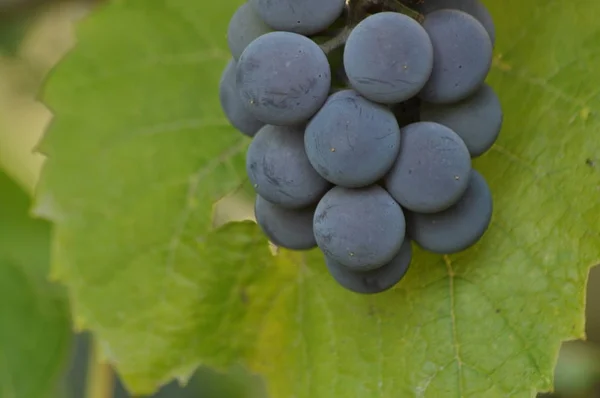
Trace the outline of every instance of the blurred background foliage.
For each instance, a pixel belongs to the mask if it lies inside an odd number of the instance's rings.
[[[41,327],[58,322],[69,325],[65,292],[44,280],[38,281],[40,275],[46,275],[49,266],[50,244],[50,227],[43,222],[29,219],[27,212],[43,160],[42,156],[35,153],[35,146],[51,119],[51,112],[36,100],[44,80],[61,57],[74,45],[73,23],[101,5],[103,0],[0,0],[0,274],[5,276],[0,282],[0,340],[9,339],[19,334],[26,335],[25,350],[9,341],[0,341],[0,398],[81,398],[124,398],[129,397],[112,370],[94,355],[93,342],[89,335],[66,331],[68,337],[47,335],[46,340],[54,336],[50,351],[37,349],[34,334],[26,334],[33,327]],[[600,266],[591,272],[588,289],[587,324],[588,341],[564,343],[556,370],[556,393],[544,397],[600,398]],[[251,398],[265,395],[260,379],[249,375],[241,368],[235,368],[225,375],[201,368],[184,388],[174,382],[164,387],[155,398]],[[42,363],[49,360],[59,361],[56,374],[51,375],[53,386],[38,385],[52,391],[44,396],[40,388],[19,389],[17,385],[23,376],[10,370],[18,355],[28,363]],[[45,304],[42,309],[23,298],[23,289],[16,289],[6,276],[15,270],[33,277],[34,283],[43,283],[45,287],[35,290]],[[14,352],[20,348],[17,356],[11,356],[7,347],[12,346]],[[66,356],[65,360],[51,359],[51,355]],[[6,303],[22,303],[16,309]],[[21,311],[15,318],[15,310]]]

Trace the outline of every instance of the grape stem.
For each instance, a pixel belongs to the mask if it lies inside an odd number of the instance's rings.
[[[368,13],[388,11],[401,13],[410,17],[421,23],[424,21],[424,16],[403,2],[407,2],[418,4],[424,0],[397,0],[348,0],[347,5],[350,9],[349,16],[352,17],[354,24],[365,18]]]
[[[330,39],[320,45],[321,49],[323,50],[325,54],[328,54],[345,44],[353,28],[352,26],[347,26],[342,29],[334,36]]]
[[[416,11],[410,7],[397,0],[367,0],[373,2],[382,3],[384,10],[396,12],[404,14],[416,20],[417,22],[422,23],[424,22],[424,15]]]
[[[399,0],[346,0],[346,26],[337,32],[328,40],[320,45],[321,49],[328,54],[342,46],[344,46],[348,38],[354,27],[371,13],[376,12],[389,11],[401,13],[410,17],[421,23],[424,21],[424,16]],[[408,0],[418,3],[423,0]]]

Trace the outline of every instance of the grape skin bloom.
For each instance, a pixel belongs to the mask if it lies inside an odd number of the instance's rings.
[[[288,208],[301,208],[317,203],[330,187],[330,183],[321,177],[313,168],[306,155],[304,145],[303,127],[286,127],[266,125],[255,136],[248,149],[246,159],[246,166],[247,174],[257,193],[265,199],[275,204]]]
[[[483,83],[490,69],[492,61],[492,46],[489,36],[483,26],[473,16],[458,10],[445,9],[430,13],[425,18],[423,26],[429,35],[433,44],[434,54],[433,70],[429,79],[419,94],[420,98],[427,102],[436,103],[450,103],[459,101],[473,94]]]
[[[229,23],[227,33],[227,40],[230,51],[234,59],[238,60],[245,48],[254,40],[264,34],[271,32],[272,29],[263,22],[248,3],[245,3],[236,10]]]
[[[331,84],[330,67],[327,58],[319,46],[309,39],[296,33],[284,32],[272,32],[261,36],[248,45],[238,60],[236,73],[238,90],[244,104],[255,117],[267,124],[280,125],[295,125],[305,122],[318,111],[327,98]]]
[[[450,128],[461,137],[467,146],[472,158],[480,156],[490,149],[497,139],[503,124],[503,113],[500,101],[492,88],[485,83],[475,94],[460,102],[449,104],[435,104],[423,103],[421,110],[421,120],[437,122]]]
[[[307,250],[316,247],[316,243],[313,231],[313,221],[315,206],[302,209],[287,209],[272,203],[257,195],[255,203],[255,216],[257,223],[263,232],[274,245],[292,250]]]
[[[412,258],[412,248],[410,240],[405,239],[398,254],[388,263],[378,268],[367,271],[354,271],[330,258],[325,257],[326,266],[331,276],[343,287],[356,293],[367,294],[373,294],[382,292],[388,290],[397,284],[406,274],[409,268]]]
[[[493,197],[485,178],[473,168],[473,159],[486,153],[497,140],[505,118],[498,96],[485,81],[491,67],[495,35],[494,21],[481,0],[245,0],[239,3],[228,24],[226,39],[231,57],[219,80],[219,100],[225,116],[232,126],[251,139],[245,157],[246,175],[255,192],[254,219],[266,239],[279,248],[298,251],[317,249],[322,254],[331,281],[352,294],[370,295],[389,291],[407,276],[417,247],[434,254],[456,254],[476,244],[489,228],[493,213]]]
[[[417,122],[402,128],[403,141],[398,159],[385,179],[385,187],[398,203],[408,210],[426,213],[438,212],[449,207],[458,201],[467,188],[471,171],[471,158],[467,147],[460,137],[454,132],[441,124],[430,122]]]
[[[232,58],[228,63],[221,77],[219,88],[219,96],[221,107],[226,117],[231,124],[233,126],[246,136],[253,137],[264,124],[264,123],[255,118],[245,107],[238,93],[236,85],[236,63]]]
[[[405,219],[402,209],[384,189],[376,185],[367,188],[351,189],[340,187],[334,187],[324,196],[317,206],[314,218],[314,233],[319,248],[331,259],[357,271],[366,271],[377,268],[391,261],[398,253],[405,237]]]
[[[370,100],[385,104],[391,104],[405,101],[416,95],[422,89],[429,79],[434,64],[433,47],[429,36],[423,27],[413,19],[403,14],[392,12],[382,12],[368,17],[359,23],[348,37],[344,51],[343,59],[346,72],[352,87]]]
[[[305,35],[311,35],[326,29],[330,25],[341,15],[345,4],[345,0],[249,0],[251,5],[264,22],[268,25],[277,30],[293,32]]]
[[[437,254],[453,254],[464,250],[478,242],[486,231],[490,223],[493,211],[492,195],[488,185],[483,176],[478,172],[473,170],[468,188],[462,198],[453,206],[439,213],[431,214],[407,213],[409,236],[424,249]]]
[[[401,144],[400,128],[394,115],[387,107],[369,101],[353,90],[344,90],[331,95],[323,106],[307,125],[305,136],[306,153],[312,165],[324,178],[337,185],[352,188],[367,186],[382,178],[392,166],[398,154]]]

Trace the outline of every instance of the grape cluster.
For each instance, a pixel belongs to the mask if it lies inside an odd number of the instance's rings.
[[[256,192],[255,217],[267,237],[277,246],[303,251],[317,246],[323,252],[329,272],[340,285],[354,292],[369,294],[387,290],[403,279],[411,262],[413,241],[425,250],[443,255],[459,252],[475,244],[485,233],[492,216],[492,195],[484,177],[472,168],[472,159],[483,154],[497,141],[504,115],[494,90],[484,82],[491,66],[495,34],[493,21],[480,0],[250,0],[236,10],[229,24],[227,38],[232,57],[220,80],[220,102],[230,124],[252,139],[246,157],[247,174]]]

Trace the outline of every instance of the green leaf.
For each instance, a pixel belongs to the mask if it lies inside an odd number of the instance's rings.
[[[211,220],[213,203],[244,182],[244,150],[249,141],[228,127],[217,100],[219,76],[228,59],[225,41],[226,24],[239,1],[129,0],[113,2],[78,26],[79,46],[56,68],[43,97],[56,115],[41,148],[49,155],[37,200],[37,212],[56,222],[54,272],[69,288],[80,327],[92,329],[132,392],[147,393],[174,377],[186,378],[199,363],[224,368],[238,361],[265,377],[271,397],[529,397],[551,388],[553,369],[562,340],[583,337],[584,289],[589,267],[600,259],[600,200],[600,142],[595,138],[600,104],[596,89],[600,81],[597,20],[600,4],[590,0],[575,2],[508,0],[488,3],[497,23],[496,57],[489,82],[497,90],[505,108],[505,126],[498,144],[475,164],[488,180],[494,193],[495,212],[491,228],[479,245],[461,254],[444,258],[419,252],[406,278],[392,291],[369,298],[344,291],[328,276],[318,252],[271,254],[263,237],[252,223],[233,224],[214,233]]]
[[[50,243],[50,226],[46,221],[34,220],[28,217],[29,197],[0,171],[0,355],[0,397],[42,398],[51,396],[54,392],[59,374],[63,369],[70,344],[70,322],[67,304],[62,290],[48,282]]]

